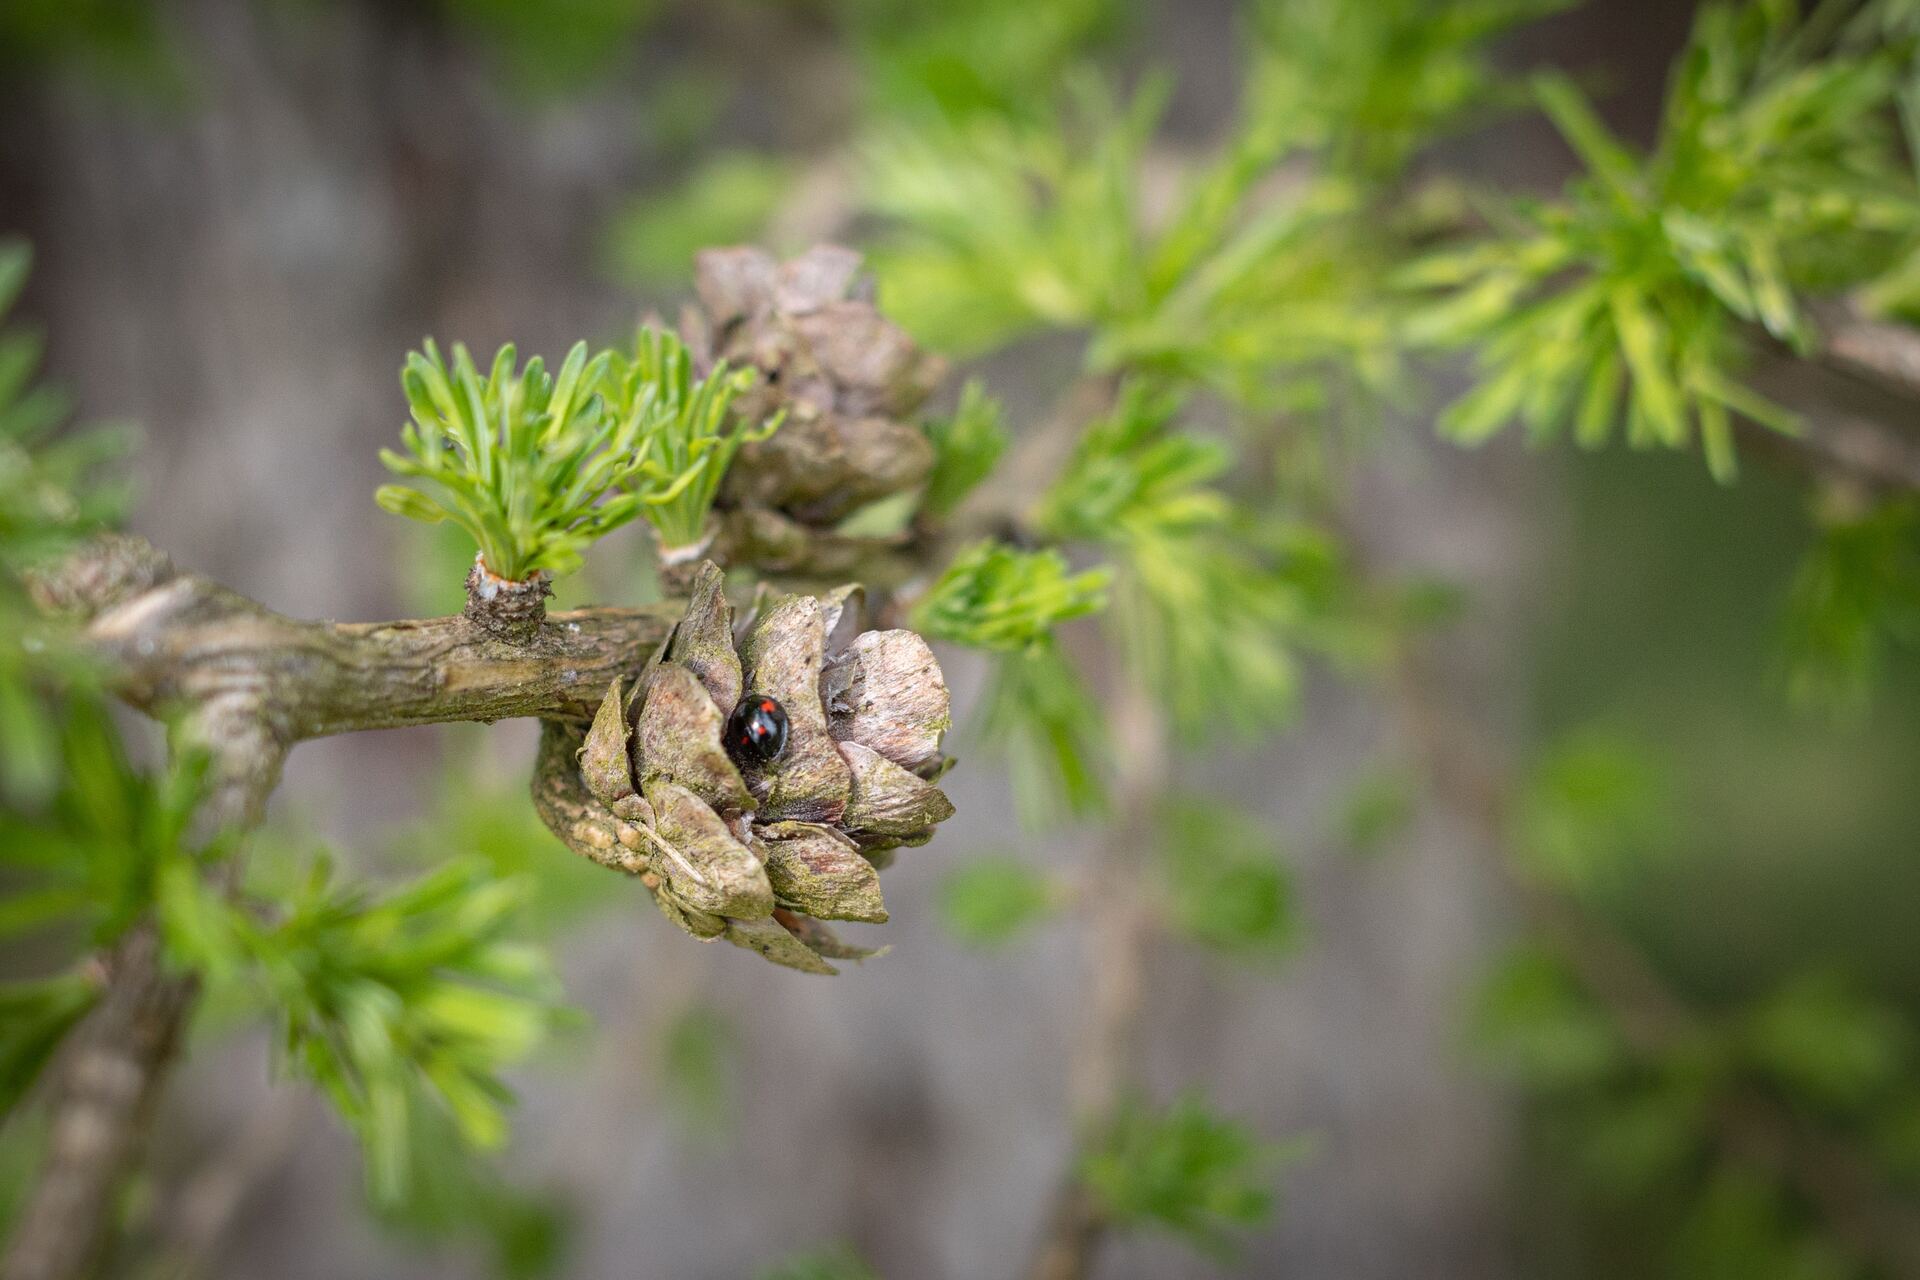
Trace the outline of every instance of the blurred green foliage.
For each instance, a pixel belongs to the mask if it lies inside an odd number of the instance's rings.
[[[1410,826],[1418,809],[1418,779],[1403,768],[1381,766],[1362,774],[1344,796],[1339,813],[1339,828],[1345,844],[1358,854],[1372,854],[1383,850]]]
[[[536,97],[579,91],[583,85],[610,74],[635,40],[666,6],[659,0],[435,0],[456,24],[480,39],[511,85]]]
[[[876,1280],[876,1275],[849,1246],[830,1245],[794,1254],[756,1273],[755,1280]]]
[[[1289,570],[1316,568],[1310,535],[1286,536],[1265,545],[1241,505],[1213,485],[1233,463],[1226,446],[1177,429],[1178,397],[1137,380],[1122,387],[1112,411],[1087,427],[1067,464],[1035,515],[1039,528],[1059,538],[1096,541],[1112,549],[1117,561],[1113,634],[1139,680],[1165,703],[1179,728],[1197,738],[1231,726],[1249,734],[1272,731],[1291,711],[1299,677],[1287,641],[1305,618],[1310,601]]]
[[[92,86],[111,91],[129,88],[146,92],[176,90],[184,77],[175,50],[162,29],[155,0],[11,0],[0,8],[0,78],[11,79],[25,74],[77,69]]]
[[[784,159],[755,152],[735,150],[717,152],[703,159],[687,178],[667,192],[635,199],[613,219],[608,231],[607,254],[617,275],[640,287],[655,287],[682,284],[697,251],[714,245],[755,241],[794,178],[795,166]]]
[[[944,925],[956,940],[973,947],[990,948],[1004,946],[1061,909],[1068,899],[1063,886],[1047,872],[1012,858],[975,857],[949,873],[941,884],[939,907]]]
[[[1533,1167],[1519,1212],[1536,1264],[1579,1279],[1618,1275],[1798,1275],[1811,1257],[1838,1277],[1880,1274],[1796,1179],[1837,1157],[1863,1173],[1862,1194],[1900,1197],[1912,1186],[1920,990],[1913,984],[1903,906],[1914,890],[1910,835],[1919,816],[1903,780],[1920,761],[1920,741],[1903,717],[1865,714],[1842,723],[1809,720],[1761,694],[1778,660],[1773,623],[1788,566],[1806,546],[1802,496],[1760,471],[1730,490],[1656,459],[1621,457],[1583,467],[1569,490],[1570,539],[1551,571],[1561,596],[1537,648],[1537,732],[1547,746],[1517,809],[1516,853],[1543,801],[1580,874],[1565,884],[1674,988],[1696,1019],[1653,1047],[1633,1037],[1567,957],[1544,942],[1500,965],[1481,1001],[1481,1044],[1533,1099],[1527,1133]],[[1722,1127],[1757,1108],[1766,1119],[1761,1146],[1730,1140]],[[1895,667],[1884,672],[1887,697],[1905,699],[1914,673]],[[1772,1164],[1752,1161],[1784,1135],[1798,1135]]]
[[[566,1263],[578,1216],[562,1187],[526,1189],[510,1181],[506,1171],[513,1167],[511,1151],[488,1159],[477,1158],[450,1115],[436,1108],[419,1108],[409,1114],[406,1175],[395,1196],[370,1202],[380,1224],[398,1237],[427,1248],[477,1240],[483,1246],[491,1274],[502,1280],[535,1280],[560,1273]]]
[[[1630,882],[1637,861],[1663,850],[1662,833],[1671,827],[1671,803],[1656,753],[1647,743],[1589,728],[1551,744],[1540,752],[1528,776],[1523,779],[1511,836],[1517,863],[1542,881],[1566,892],[1583,893]]]
[[[36,382],[44,344],[36,330],[10,324],[0,335],[0,569],[14,576],[69,547],[77,538],[118,518],[127,492],[101,469],[125,451],[125,434],[97,429],[60,434],[70,414],[69,400],[58,390]],[[8,315],[27,279],[32,255],[23,241],[0,239],[0,320]]]
[[[659,1077],[666,1098],[686,1122],[689,1133],[711,1139],[730,1136],[736,1062],[740,1044],[740,1032],[722,1009],[703,1003],[692,1003],[672,1014],[659,1037]]]
[[[82,973],[68,972],[37,979],[13,980],[0,983],[0,1114],[10,1114],[51,1059],[67,1032],[96,1004],[99,993],[97,984]]]
[[[1225,1261],[1235,1252],[1235,1236],[1266,1221],[1276,1203],[1269,1185],[1273,1169],[1287,1158],[1289,1150],[1261,1142],[1241,1124],[1216,1112],[1198,1094],[1190,1094],[1161,1109],[1135,1100],[1119,1109],[1083,1159],[1080,1177],[1111,1220],[1122,1228],[1150,1227],[1172,1232],[1202,1251]]]
[[[63,431],[70,409],[62,393],[36,381],[43,345],[36,331],[12,324],[0,330],[0,798],[43,799],[59,780],[62,699],[50,697],[57,689],[78,696],[89,682],[88,665],[26,598],[24,575],[51,562],[82,537],[113,522],[128,498],[125,483],[109,466],[126,451],[128,433],[97,428]],[[5,320],[27,277],[32,255],[23,241],[0,239],[0,320]]]
[[[1920,1093],[1920,1061],[1911,1022],[1832,973],[1808,974],[1696,1025],[1667,1028],[1656,1040],[1613,1017],[1558,954],[1536,947],[1503,963],[1482,995],[1476,1023],[1484,1050],[1540,1103],[1540,1153],[1573,1175],[1598,1216],[1629,1214],[1638,1229],[1613,1247],[1595,1246],[1590,1257],[1638,1275],[1863,1277],[1879,1274],[1874,1232],[1844,1236],[1822,1226],[1812,1209],[1827,1187],[1845,1186],[1853,1211],[1873,1214],[1872,1196],[1901,1195],[1899,1159],[1888,1159],[1881,1136],[1898,1132]]]
[[[1920,231],[1920,194],[1891,109],[1903,80],[1904,49],[1838,37],[1823,44],[1810,35],[1793,3],[1705,4],[1672,81],[1656,147],[1643,157],[1612,135],[1569,79],[1546,75],[1535,83],[1540,104],[1587,168],[1559,201],[1522,201],[1498,216],[1493,238],[1431,255],[1402,274],[1407,285],[1441,290],[1444,298],[1409,323],[1411,342],[1475,349],[1479,384],[1443,414],[1442,429],[1462,443],[1478,443],[1519,418],[1536,440],[1568,435],[1587,448],[1605,443],[1623,419],[1631,445],[1681,448],[1697,439],[1716,477],[1733,478],[1735,415],[1790,434],[1799,429],[1795,417],[1746,387],[1741,374],[1761,334],[1806,353],[1816,342],[1800,300],[1806,292],[1857,285],[1889,270]]]
[[[1066,106],[1045,126],[996,117],[883,128],[865,146],[868,199],[891,228],[876,248],[882,305],[928,343],[960,353],[979,352],[1049,328],[1092,332],[1087,361],[1092,370],[1144,369],[1194,380],[1245,404],[1276,408],[1324,397],[1321,378],[1378,386],[1393,370],[1392,329],[1355,216],[1358,196],[1339,184],[1312,184],[1298,200],[1271,202],[1259,183],[1280,157],[1271,145],[1249,134],[1195,173],[1173,177],[1172,220],[1149,219],[1142,207],[1166,85],[1152,82],[1122,104],[1095,80],[1070,80]]]
[[[1514,106],[1516,96],[1494,60],[1494,38],[1519,24],[1571,7],[1575,0],[1378,0],[1362,5],[1345,0],[1259,0],[1250,7],[1255,49],[1248,73],[1248,115],[1295,146],[1314,149],[1333,173],[1371,182],[1391,178],[1437,137],[1472,122],[1493,108]]]
[[[1897,499],[1821,512],[1814,541],[1802,557],[1789,591],[1783,617],[1782,655],[1787,693],[1797,706],[1859,716],[1867,710],[1890,656],[1920,643],[1920,508],[1911,500]]]
[[[950,417],[929,419],[924,427],[935,452],[935,463],[924,490],[922,508],[927,515],[936,519],[951,515],[965,497],[992,473],[1012,438],[1003,421],[1000,403],[985,393],[984,384],[972,378],[965,384],[956,410]]]
[[[1623,1057],[1615,1031],[1592,1004],[1561,958],[1541,943],[1519,947],[1501,962],[1478,995],[1475,1026],[1482,1043],[1497,1056],[1503,1067],[1542,1091],[1574,1087],[1610,1072]]]
[[[1050,644],[1054,626],[1103,609],[1109,574],[1104,569],[1072,574],[1063,556],[1053,551],[1022,552],[989,539],[958,553],[940,579],[922,596],[913,613],[916,627],[934,638],[994,652],[1023,652]]]
[[[1106,713],[1073,664],[1056,643],[995,656],[979,714],[979,740],[1003,756],[1013,784],[1017,810],[1028,825],[1042,830],[1068,818],[1089,818],[1104,812],[1108,802],[1108,773],[1111,765]]]
[[[1915,1030],[1895,1011],[1871,999],[1840,976],[1830,972],[1808,972],[1767,996],[1745,1018],[1743,1046],[1758,1068],[1789,1093],[1812,1108],[1843,1115],[1858,1112],[1895,1089],[1920,1087],[1910,1074],[1917,1064]]]
[[[263,913],[260,904],[232,901],[201,876],[171,876],[158,892],[162,924],[172,953],[218,983],[236,983],[254,995],[259,1011],[278,1020],[285,1068],[321,1087],[364,1146],[370,1192],[378,1203],[404,1200],[414,1173],[413,1134],[436,1111],[451,1119],[462,1141],[481,1149],[499,1147],[507,1137],[504,1109],[511,1097],[499,1072],[530,1054],[556,1025],[558,986],[545,951],[515,936],[515,916],[529,892],[525,881],[497,878],[478,860],[460,860],[380,894],[337,885],[330,861],[317,859],[290,899]]]
[[[43,977],[0,984],[6,1016],[0,1023],[0,1115],[10,1113],[45,1066],[65,1032],[95,1003],[101,976],[86,965],[86,951],[110,945],[146,915],[162,886],[180,874],[197,875],[231,851],[229,839],[200,839],[189,829],[203,791],[204,759],[187,753],[169,770],[150,774],[132,766],[104,709],[88,698],[67,706],[59,745],[60,783],[49,801],[39,808],[0,813],[0,867],[7,875],[8,895],[0,905],[0,939],[45,933],[60,941],[61,967]]]
[[[149,772],[132,764],[104,707],[88,700],[69,708],[61,744],[62,771],[59,788],[45,810],[12,814],[0,833],[0,857],[25,878],[7,902],[6,922],[13,932],[58,927],[93,947],[110,944],[143,915],[169,878],[220,861],[232,847],[230,837],[204,839],[189,831],[205,782],[205,759],[189,753],[165,770]]]
[[[978,0],[964,5],[926,4],[913,0],[832,0],[831,6],[859,57],[868,118],[883,119],[909,114],[954,120],[986,116],[1015,117],[1031,112],[1063,75],[1087,64],[1091,54],[1109,50],[1131,27],[1137,6],[1130,0]]]
[[[932,637],[987,651],[994,661],[990,684],[979,713],[978,738],[1006,758],[1022,814],[1037,825],[1048,825],[1065,814],[1087,816],[1103,804],[1104,714],[1058,646],[1053,628],[1104,608],[1110,572],[1102,568],[1073,574],[1062,554],[1052,550],[1022,551],[987,539],[962,550],[914,608],[914,625]]]
[[[1224,952],[1247,957],[1282,954],[1296,940],[1298,925],[1291,879],[1280,858],[1272,832],[1256,819],[1239,812],[1223,798],[1178,795],[1164,807],[1157,836],[1166,907],[1175,931],[1194,942]]]
[[[1808,548],[1804,496],[1788,476],[1756,468],[1731,490],[1672,460],[1623,453],[1590,460],[1567,479],[1564,504],[1565,534],[1546,571],[1553,590],[1529,656],[1531,738],[1549,752],[1602,726],[1608,739],[1637,746],[1658,773],[1659,824],[1629,841],[1601,840],[1626,860],[1603,876],[1605,907],[1657,965],[1715,1001],[1742,998],[1800,968],[1836,963],[1874,975],[1905,1002],[1920,998],[1920,986],[1908,975],[1899,902],[1920,891],[1920,869],[1909,856],[1920,800],[1904,781],[1920,763],[1920,732],[1899,710],[1916,692],[1912,664],[1889,664],[1876,709],[1844,720],[1808,717],[1766,693],[1779,676],[1779,613],[1796,561]]]
[[[484,731],[474,726],[443,729],[442,762],[438,777],[428,786],[428,805],[415,821],[406,822],[385,841],[392,865],[404,871],[424,871],[452,859],[472,859],[484,864],[493,877],[514,882],[524,890],[517,909],[530,935],[543,938],[556,935],[607,904],[605,871],[566,850],[552,835],[528,801],[523,778],[500,776],[479,751]]]

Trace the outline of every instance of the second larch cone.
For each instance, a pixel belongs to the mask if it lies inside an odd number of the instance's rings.
[[[856,252],[824,244],[784,263],[759,248],[707,249],[695,259],[699,307],[685,310],[680,329],[690,349],[708,367],[717,360],[758,371],[760,382],[735,403],[745,420],[757,421],[784,409],[785,423],[771,438],[745,446],[731,467],[722,496],[724,532],[739,561],[788,572],[836,573],[857,560],[859,548],[846,546],[833,529],[845,516],[872,502],[923,484],[935,459],[927,437],[911,418],[945,374],[945,362],[919,350],[905,332],[876,310]]]

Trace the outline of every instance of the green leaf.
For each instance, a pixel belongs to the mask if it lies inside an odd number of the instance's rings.
[[[1104,609],[1111,572],[1100,568],[1072,574],[1064,557],[1054,551],[1023,552],[989,539],[964,548],[914,608],[914,627],[937,639],[994,652],[1017,652],[1045,645],[1057,625]]]
[[[1161,817],[1160,858],[1164,881],[1164,898],[1174,927],[1187,938],[1206,946],[1240,956],[1275,955],[1292,947],[1298,929],[1291,878],[1281,861],[1272,835],[1258,822],[1219,800],[1185,796],[1168,803]]]
[[[740,1051],[738,1031],[722,1010],[705,1004],[691,1004],[677,1012],[668,1022],[660,1039],[660,1080],[668,1098],[696,1135],[717,1140],[731,1131],[736,1061]]]
[[[750,369],[730,370],[723,360],[704,378],[694,378],[691,355],[677,336],[665,330],[641,329],[633,357],[610,352],[600,388],[614,419],[622,425],[615,453],[633,449],[633,462],[621,472],[620,482],[639,499],[638,509],[655,528],[664,548],[682,548],[697,545],[707,532],[707,518],[733,457],[744,444],[767,439],[780,427],[785,412],[754,426],[733,421],[732,401],[755,383],[757,375]]]
[[[1245,1127],[1215,1112],[1198,1094],[1190,1094],[1161,1110],[1134,1101],[1123,1105],[1093,1143],[1080,1165],[1081,1179],[1115,1223],[1126,1228],[1150,1228],[1169,1231],[1204,1252],[1222,1260],[1233,1255],[1235,1235],[1264,1223],[1273,1211],[1272,1169],[1293,1154],[1288,1149],[1261,1143]]]
[[[379,1204],[396,1207],[413,1194],[420,1146],[446,1125],[466,1147],[495,1147],[505,1139],[505,1108],[512,1099],[499,1074],[531,1053],[558,1024],[557,983],[545,958],[519,943],[511,932],[528,891],[525,883],[494,878],[475,860],[457,861],[379,896],[335,885],[330,865],[322,858],[263,922],[257,905],[220,899],[197,908],[188,925],[170,917],[173,938],[231,937],[236,961],[209,974],[279,1020],[286,1068],[318,1085],[362,1143],[370,1195]],[[203,916],[224,906],[225,926],[207,928]]]
[[[921,506],[930,516],[943,517],[955,510],[963,498],[992,472],[1012,437],[1002,421],[1000,403],[986,395],[983,384],[976,379],[967,382],[955,413],[950,418],[929,420],[925,429],[934,447],[935,462],[927,482]]]
[[[1061,886],[1041,871],[1011,859],[976,859],[950,873],[940,887],[939,908],[945,928],[959,941],[970,946],[989,948],[1005,945],[1063,908],[1065,897]]]
[[[1897,1011],[1877,1003],[1832,974],[1811,974],[1792,982],[1760,1003],[1747,1017],[1745,1042],[1757,1065],[1784,1086],[1818,1106],[1857,1115],[1904,1080],[1915,1066],[1915,1043],[1911,1030]]]
[[[1639,160],[1610,133],[1572,82],[1563,75],[1547,74],[1535,77],[1534,88],[1542,109],[1592,173],[1605,185],[1616,202],[1628,207],[1636,205],[1642,197],[1639,190],[1641,167]]]
[[[99,984],[76,972],[45,979],[0,983],[0,1116],[10,1116],[70,1029],[98,1002]]]
[[[0,901],[0,938],[37,931],[67,920],[83,911],[88,904],[84,891],[74,886],[49,886],[12,893]]]
[[[1517,948],[1498,962],[1476,996],[1472,1027],[1480,1051],[1500,1073],[1538,1091],[1555,1093],[1593,1087],[1619,1069],[1626,1059],[1626,1049],[1616,1028],[1588,997],[1562,959],[1542,947]]]
[[[877,1280],[876,1275],[851,1248],[843,1245],[831,1245],[796,1253],[755,1273],[755,1280]]]
[[[455,346],[450,367],[431,341],[408,358],[401,379],[415,421],[402,430],[404,452],[382,451],[382,464],[422,485],[384,485],[375,495],[383,509],[421,522],[451,521],[472,536],[487,567],[501,577],[519,581],[540,570],[563,575],[579,568],[586,546],[644,513],[672,547],[698,540],[730,459],[741,444],[770,434],[778,419],[752,430],[728,424],[732,399],[752,381],[752,373],[718,367],[705,379],[695,379],[685,347],[671,334],[642,329],[633,355],[575,344],[553,375],[537,356],[521,367],[514,347],[502,346],[484,376],[463,346]]]
[[[383,485],[376,490],[375,499],[379,506],[390,513],[428,524],[439,523],[447,518],[447,511],[425,494],[413,489],[398,485]]]
[[[1105,716],[1073,667],[1054,644],[997,654],[980,712],[978,735],[983,744],[1005,757],[1014,784],[1017,809],[1026,825],[1041,830],[1069,817],[1090,817],[1104,810],[1107,800],[1108,747]]]
[[[1634,399],[1660,442],[1677,447],[1686,440],[1687,418],[1681,395],[1667,359],[1665,330],[1636,293],[1626,288],[1617,288],[1610,293],[1609,305],[1623,355],[1632,378]]]
[[[1671,800],[1664,782],[1667,774],[1648,745],[1592,728],[1569,736],[1546,751],[1524,779],[1516,806],[1513,839],[1524,868],[1564,891],[1584,892],[1618,883],[1662,849],[1662,834],[1672,829]]]

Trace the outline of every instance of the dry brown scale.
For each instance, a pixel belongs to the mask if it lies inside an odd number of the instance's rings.
[[[876,310],[858,252],[824,244],[784,263],[760,248],[738,247],[703,251],[696,258],[697,305],[684,309],[679,330],[703,371],[719,361],[759,371],[760,381],[734,403],[741,421],[758,422],[784,410],[785,422],[770,438],[743,446],[721,492],[718,556],[725,563],[753,565],[766,572],[834,576],[849,573],[867,556],[893,545],[892,540],[850,536],[837,531],[841,521],[865,505],[922,485],[934,464],[932,447],[912,417],[946,374],[945,361],[918,349],[906,333]]]

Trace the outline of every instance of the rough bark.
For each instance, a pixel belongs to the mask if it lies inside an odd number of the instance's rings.
[[[178,571],[161,552],[138,538],[112,538],[92,545],[36,588],[44,604],[84,621],[86,641],[109,663],[114,688],[129,704],[153,714],[236,705],[259,717],[281,745],[340,733],[421,724],[527,717],[588,721],[613,678],[630,674],[669,630],[680,608],[590,609],[554,614],[524,644],[503,639],[468,615],[381,623],[337,623],[292,620],[194,573]]]

